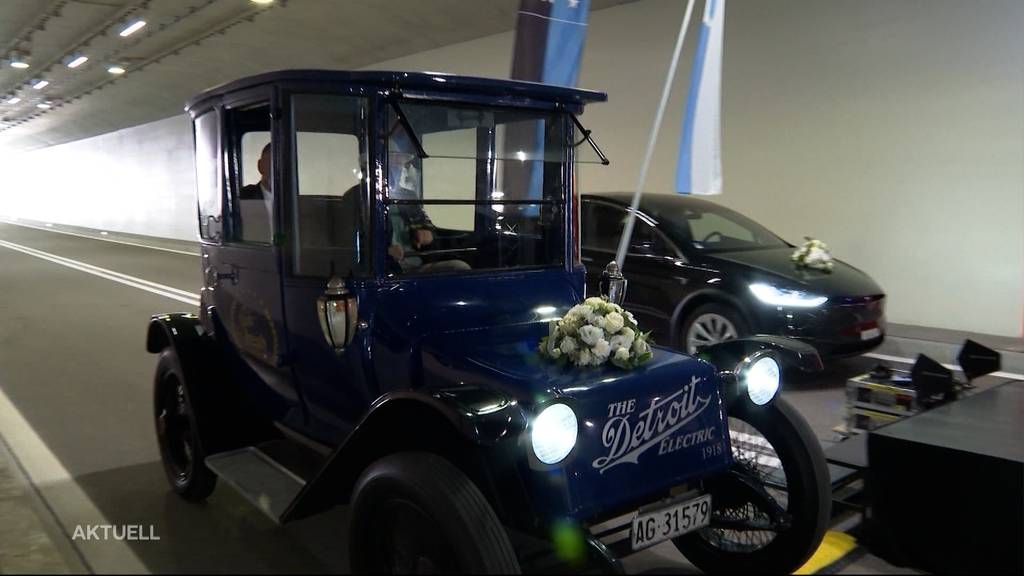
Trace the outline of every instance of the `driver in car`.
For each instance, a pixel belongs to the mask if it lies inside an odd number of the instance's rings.
[[[388,249],[388,255],[400,266],[402,273],[424,273],[471,270],[466,262],[456,259],[423,263],[422,257],[418,253],[434,242],[434,232],[436,228],[420,204],[392,204],[389,208],[389,222],[391,230],[391,243]],[[389,195],[390,199],[421,200],[422,194],[420,189],[421,179],[416,155],[394,151],[390,152],[390,181]]]

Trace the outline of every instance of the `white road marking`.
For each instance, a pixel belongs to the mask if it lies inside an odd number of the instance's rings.
[[[2,222],[27,228],[62,234],[95,240],[138,247],[179,254],[198,257],[202,254],[187,251],[138,243],[115,239],[98,237],[79,233],[54,229],[48,226],[44,227],[38,226],[3,218]],[[107,232],[99,232],[103,235]]]
[[[61,525],[67,534],[74,534],[76,526],[109,525],[109,521],[77,483],[12,402],[0,386],[0,434],[20,463],[32,483],[46,499]],[[96,541],[71,541],[88,561],[94,573],[149,573],[148,569],[125,541],[112,540]]]
[[[0,239],[0,246],[45,260],[129,286],[166,297],[180,302],[198,307],[200,303],[199,295],[191,292],[168,286],[92,265]]]
[[[864,353],[862,356],[886,361],[913,364],[917,361],[914,359],[895,356],[877,353]],[[1013,373],[1011,372],[998,371],[990,374],[990,376],[1020,380],[1024,380],[1024,374]],[[960,367],[956,365],[945,363],[941,364],[948,369],[956,371],[961,371]]]

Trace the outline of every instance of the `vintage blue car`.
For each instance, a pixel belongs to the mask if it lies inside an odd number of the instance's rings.
[[[280,523],[302,518],[341,504],[350,505],[349,555],[353,571],[509,573],[548,562],[578,566],[595,559],[617,568],[616,556],[670,539],[695,565],[708,570],[790,571],[800,566],[818,546],[830,515],[829,485],[822,451],[805,421],[778,394],[782,362],[813,368],[821,365],[812,348],[775,337],[736,340],[706,349],[701,359],[659,347],[639,369],[565,367],[542,358],[537,347],[552,322],[585,298],[575,173],[579,161],[607,161],[579,119],[585,104],[607,99],[602,93],[527,83],[424,73],[301,71],[261,74],[206,91],[186,106],[194,125],[203,286],[199,314],[165,314],[150,320],[146,349],[158,355],[153,409],[163,462],[173,490],[189,501],[209,497],[219,477]],[[603,284],[614,298],[622,299],[622,277],[610,266]]]

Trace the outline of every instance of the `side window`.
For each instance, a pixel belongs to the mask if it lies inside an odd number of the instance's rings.
[[[195,136],[195,159],[200,235],[202,239],[216,242],[222,239],[222,194],[218,160],[219,148],[219,134],[218,115],[215,110],[204,114],[196,119],[194,124]]]
[[[327,277],[334,276],[344,277],[368,271],[368,254],[365,238],[367,219],[366,103],[363,98],[333,95],[300,94],[293,97],[292,118],[294,132],[296,203],[293,212],[293,226],[297,239],[293,245],[293,274],[301,276]]]
[[[596,202],[585,202],[582,227],[583,231],[583,249],[599,250],[613,253],[617,251],[619,242],[624,229],[627,213],[624,209]],[[628,253],[650,255],[675,255],[672,248],[655,228],[641,219],[636,219]]]
[[[228,111],[230,119],[229,124],[232,128],[230,151],[231,164],[234,168],[231,188],[232,240],[245,243],[270,244],[272,240],[272,221],[274,201],[273,182],[273,151],[270,144],[271,122],[269,106],[262,104]]]
[[[664,237],[655,227],[639,219],[635,222],[629,253],[634,254],[661,256],[675,256],[674,250],[669,246]]]
[[[583,232],[582,245],[584,249],[608,251],[614,253],[617,249],[619,241],[624,225],[626,214],[624,210],[601,203],[587,202],[585,206],[582,225]]]

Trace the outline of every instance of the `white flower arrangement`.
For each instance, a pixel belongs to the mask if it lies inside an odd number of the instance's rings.
[[[551,321],[549,325],[549,334],[540,341],[539,351],[542,356],[564,363],[568,362],[580,367],[599,366],[607,362],[624,369],[633,369],[652,358],[649,333],[641,333],[633,315],[619,306],[599,297],[592,297],[570,309],[562,319]]]
[[[833,270],[833,259],[826,244],[819,240],[805,236],[806,242],[792,254],[791,260],[796,263],[797,267],[804,267],[819,270],[829,273]]]

